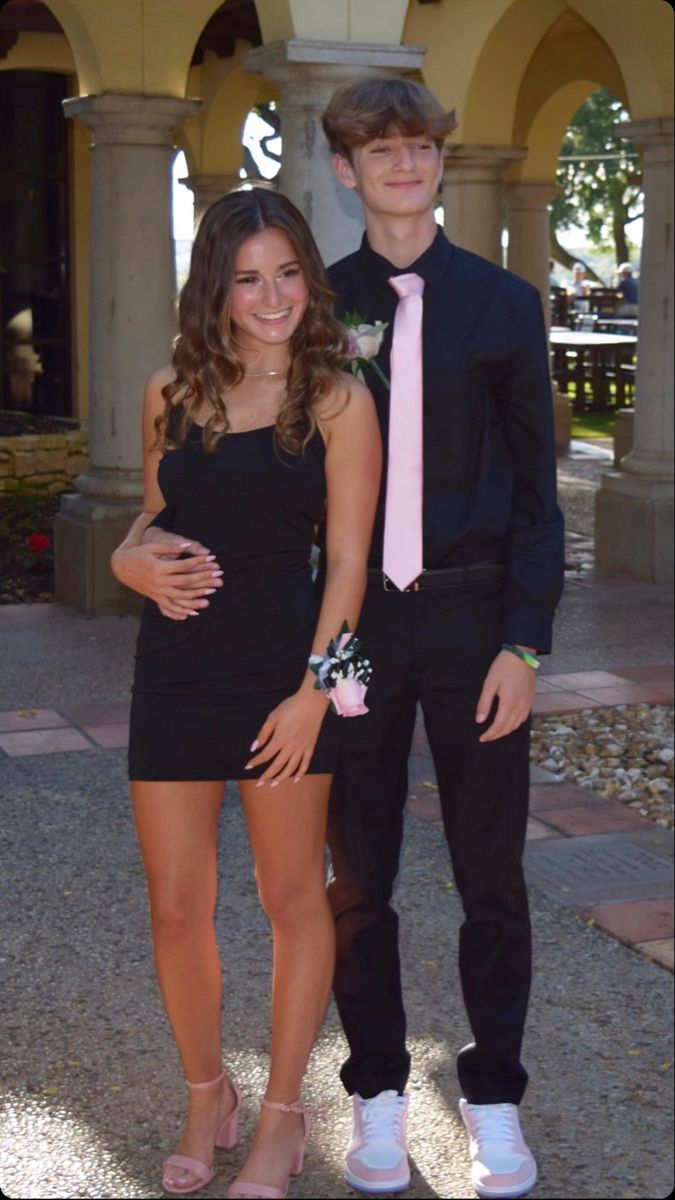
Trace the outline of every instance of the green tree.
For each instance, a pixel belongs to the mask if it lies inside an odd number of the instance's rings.
[[[556,180],[563,191],[553,202],[551,217],[551,257],[570,268],[574,260],[559,242],[558,233],[573,226],[581,226],[592,246],[613,247],[617,263],[630,259],[630,250],[627,227],[643,215],[643,200],[641,167],[636,145],[616,133],[615,125],[631,118],[618,99],[605,87],[592,93],[580,107],[567,130],[562,146]],[[596,274],[586,263],[590,275]]]

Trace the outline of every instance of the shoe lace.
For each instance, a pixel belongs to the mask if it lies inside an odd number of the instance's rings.
[[[509,1143],[515,1145],[521,1138],[517,1114],[513,1105],[507,1104],[471,1105],[471,1112],[474,1123],[476,1139],[482,1142],[491,1142],[496,1141]]]
[[[390,1090],[381,1093],[371,1099],[363,1101],[362,1108],[362,1116],[364,1133],[366,1137],[375,1139],[397,1137],[400,1133],[405,1106],[405,1098],[399,1095],[396,1091]]]

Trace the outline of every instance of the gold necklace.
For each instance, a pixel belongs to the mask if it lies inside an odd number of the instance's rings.
[[[244,372],[244,377],[264,377],[284,375],[287,374],[287,371],[281,370],[272,370],[274,371],[256,372]]]

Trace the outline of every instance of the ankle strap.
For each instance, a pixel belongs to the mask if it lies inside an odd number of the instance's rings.
[[[187,1087],[192,1090],[200,1090],[213,1087],[220,1083],[225,1078],[226,1072],[225,1068],[223,1068],[220,1074],[212,1080],[198,1083],[195,1083],[185,1080]]]
[[[300,1099],[288,1104],[270,1101],[263,1097],[261,1100],[261,1105],[267,1108],[287,1113],[291,1113],[299,1115],[303,1115],[307,1110]]]

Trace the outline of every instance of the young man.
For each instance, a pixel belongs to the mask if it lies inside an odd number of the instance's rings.
[[[340,1075],[354,1102],[354,1132],[345,1160],[345,1178],[356,1189],[376,1194],[404,1188],[410,1179],[405,1136],[409,1066],[397,940],[397,916],[390,903],[398,867],[407,789],[407,760],[420,703],[437,774],[445,832],[465,912],[458,953],[463,994],[474,1038],[458,1055],[462,1115],[469,1135],[473,1183],[480,1196],[524,1195],[535,1183],[537,1166],[520,1133],[517,1108],[527,1082],[520,1055],[530,980],[530,931],[522,862],[528,803],[529,718],[535,687],[536,654],[550,651],[552,619],[563,579],[563,523],[556,502],[554,438],[547,349],[539,295],[530,284],[448,242],[434,218],[450,121],[431,92],[408,80],[371,80],[345,85],[333,96],[323,120],[339,181],[362,199],[367,229],[360,249],[329,269],[342,314],[357,313],[359,322],[388,324],[377,365],[364,372],[377,404],[385,447],[385,471],[370,560],[369,587],[358,631],[375,666],[368,716],[343,724],[343,747],[333,789],[330,837],[334,875],[329,891],[337,926],[338,954],[334,992],[351,1052]]]

